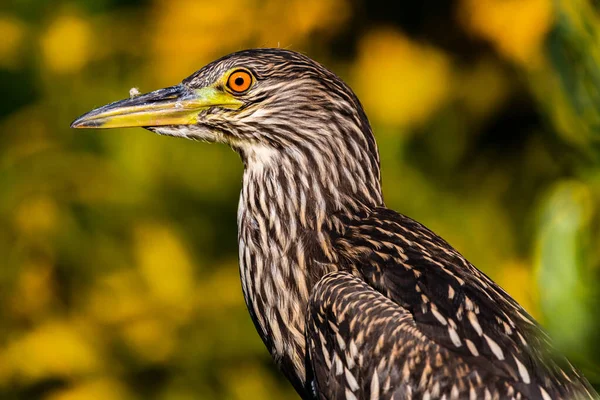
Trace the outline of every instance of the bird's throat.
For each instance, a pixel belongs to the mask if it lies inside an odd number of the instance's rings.
[[[320,235],[325,242],[327,233],[317,224],[326,211],[305,188],[300,187],[292,176],[265,163],[248,164],[245,171],[238,212],[238,229],[240,273],[245,300],[259,333],[275,360],[292,381],[299,385],[304,378],[304,336],[305,312],[311,287],[315,284],[311,272],[313,260],[309,250],[313,235]]]
[[[305,369],[304,349],[305,343],[304,330],[308,301],[312,288],[322,276],[337,269],[338,254],[334,250],[332,239],[341,225],[340,218],[357,212],[357,208],[377,206],[381,201],[379,182],[375,182],[375,198],[364,199],[359,192],[364,183],[359,182],[361,174],[355,172],[351,166],[342,166],[334,172],[337,176],[337,184],[332,184],[331,169],[325,173],[319,170],[319,163],[324,162],[296,152],[283,152],[264,147],[256,147],[242,153],[245,169],[238,213],[238,232],[240,273],[245,300],[259,333],[275,360],[292,381],[298,384],[304,381]]]

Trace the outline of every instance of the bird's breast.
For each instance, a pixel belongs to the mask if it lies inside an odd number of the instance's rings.
[[[239,259],[240,273],[245,300],[258,332],[276,362],[290,379],[297,380],[304,378],[304,328],[309,292],[306,273],[306,261],[303,257],[303,247],[300,241],[292,245],[282,246],[280,241],[273,237],[273,232],[266,226],[261,226],[260,218],[242,214],[239,223]]]

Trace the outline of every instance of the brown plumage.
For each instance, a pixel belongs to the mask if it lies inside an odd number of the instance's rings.
[[[74,127],[110,127],[141,126],[161,134],[228,144],[241,155],[245,168],[238,215],[240,272],[245,301],[258,331],[274,359],[303,399],[460,399],[504,399],[597,398],[589,383],[562,357],[553,350],[548,337],[520,305],[437,235],[409,218],[384,207],[380,183],[379,159],[374,137],[362,107],[350,88],[331,72],[301,54],[278,48],[236,52],[206,66],[176,86],[128,99],[92,111],[73,122]]]

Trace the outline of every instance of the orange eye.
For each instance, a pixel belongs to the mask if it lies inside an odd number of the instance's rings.
[[[252,83],[252,77],[249,72],[243,70],[239,70],[232,73],[229,77],[227,81],[227,87],[235,93],[242,93],[248,90]]]

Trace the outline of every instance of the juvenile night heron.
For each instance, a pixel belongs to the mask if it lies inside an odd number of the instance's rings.
[[[378,149],[367,118],[353,91],[330,71],[300,53],[278,49],[262,49],[237,52],[209,64],[177,85],[96,108],[73,122],[75,128],[143,127],[159,134],[227,144],[240,154],[245,167],[238,216],[240,273],[245,300],[256,328],[276,362],[303,399],[507,399],[597,398],[597,394],[581,374],[552,349],[547,336],[521,306],[440,237],[416,221],[386,208],[382,198]]]

